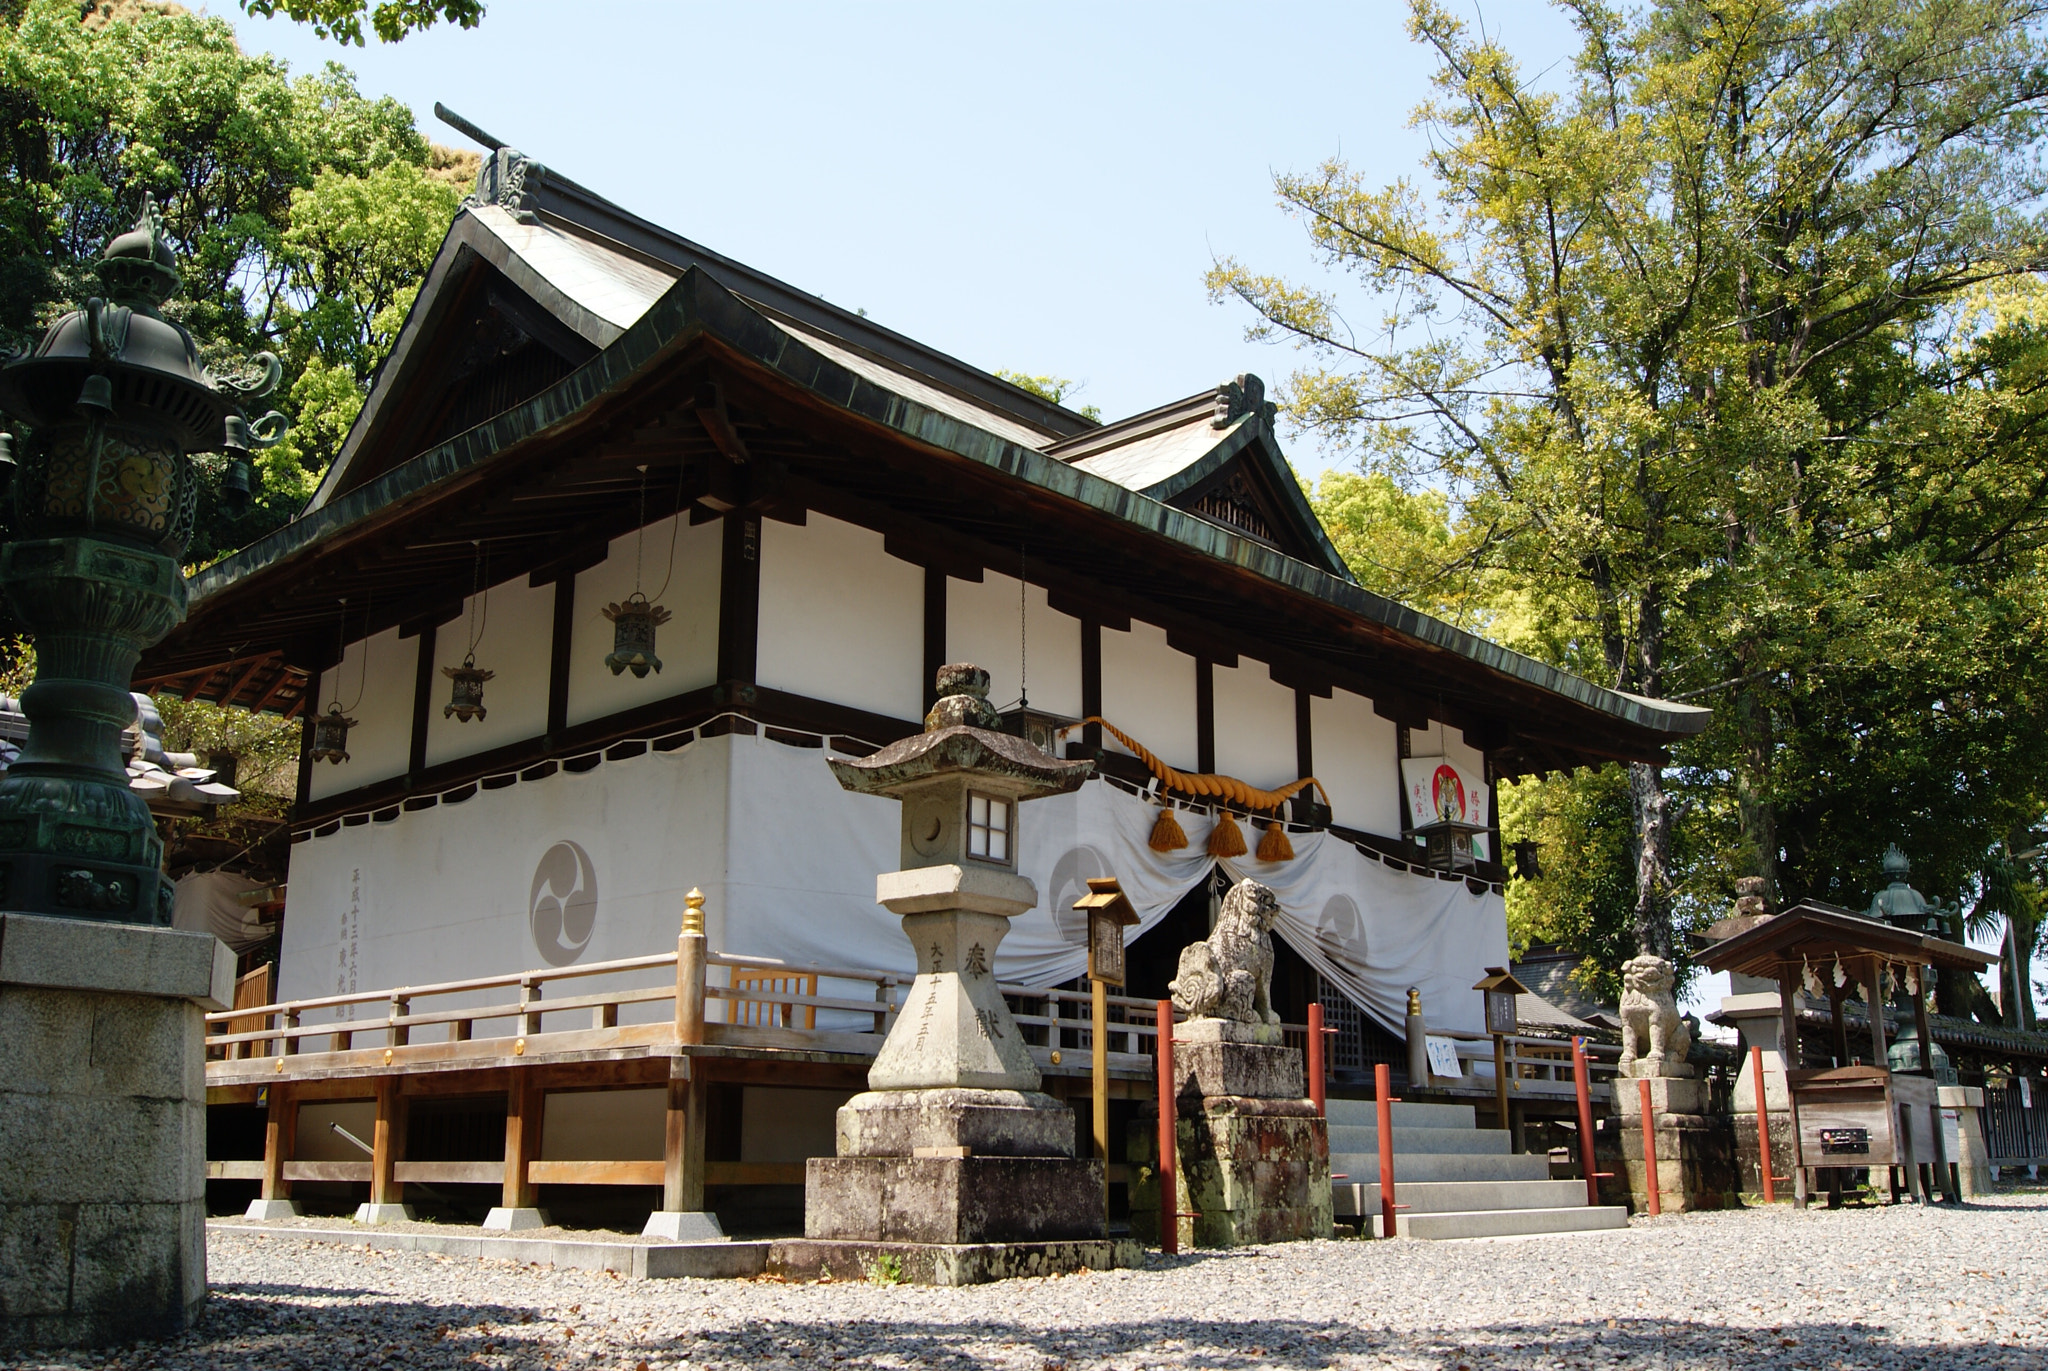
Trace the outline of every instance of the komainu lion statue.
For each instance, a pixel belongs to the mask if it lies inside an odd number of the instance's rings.
[[[1617,1069],[1623,1077],[1640,1075],[1654,1077],[1680,1073],[1671,1070],[1684,1062],[1690,1047],[1690,1034],[1677,1009],[1673,995],[1675,975],[1671,962],[1647,953],[1627,961],[1623,967],[1624,992],[1619,1005],[1623,1025],[1623,1047]]]
[[[1269,887],[1248,879],[1235,884],[1225,896],[1216,927],[1207,940],[1186,946],[1179,957],[1177,978],[1169,986],[1175,1008],[1188,1018],[1219,1018],[1246,1023],[1278,1024],[1280,1017],[1269,1002],[1274,953],[1270,932],[1279,911],[1277,899]]]

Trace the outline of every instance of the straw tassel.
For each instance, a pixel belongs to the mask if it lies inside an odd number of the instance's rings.
[[[1186,849],[1190,843],[1178,821],[1171,806],[1161,806],[1157,820],[1147,843],[1151,849],[1162,853]]]
[[[1234,818],[1228,810],[1218,811],[1216,823],[1210,834],[1206,849],[1209,856],[1220,858],[1230,858],[1244,855],[1248,850],[1244,837]]]
[[[1281,862],[1293,860],[1295,854],[1283,825],[1277,821],[1269,821],[1265,824],[1264,833],[1256,851],[1257,858],[1264,862]]]

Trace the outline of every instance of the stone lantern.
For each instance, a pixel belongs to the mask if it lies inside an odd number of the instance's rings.
[[[108,246],[98,267],[106,295],[59,319],[32,351],[0,365],[0,412],[26,433],[12,481],[15,538],[0,550],[0,584],[37,643],[38,673],[19,701],[31,731],[0,787],[0,1024],[36,1026],[7,1032],[9,1067],[0,1077],[0,1253],[0,1349],[40,1343],[95,1344],[176,1333],[192,1320],[205,1296],[205,1119],[202,1012],[232,1004],[235,956],[211,934],[171,930],[171,886],[161,872],[162,844],[145,803],[129,786],[121,735],[138,718],[129,680],[138,657],[184,617],[187,591],[179,562],[192,532],[199,490],[191,453],[229,449],[228,500],[247,485],[247,453],[283,435],[280,415],[249,420],[242,407],[277,383],[277,362],[263,356],[243,379],[209,375],[189,334],[158,310],[179,279],[153,203],[140,221]]]
[[[987,701],[988,674],[976,666],[955,663],[939,671],[939,698],[921,732],[862,760],[830,762],[842,787],[901,801],[901,869],[877,877],[877,901],[900,916],[914,951],[917,977],[868,1075],[869,1091],[854,1097],[838,1114],[838,1156],[808,1163],[806,1237],[845,1242],[930,1244],[1025,1243],[1102,1238],[1102,1162],[1075,1159],[1075,1120],[1068,1106],[1039,1091],[1041,1077],[998,988],[994,960],[1011,918],[1037,904],[1036,886],[1017,871],[1022,804],[1077,789],[1093,771],[1091,761],[1062,761],[1006,731]]]
[[[1944,913],[1939,904],[1930,904],[1910,883],[1911,861],[1896,844],[1889,845],[1882,863],[1888,886],[1874,895],[1867,916],[1913,932],[1941,936],[1946,933]],[[1904,986],[1900,987],[1899,1019],[1902,1026],[1886,1050],[1887,1064],[1894,1071],[1916,1071],[1924,1069],[1917,1016],[1913,1011]],[[1930,1044],[1927,1066],[1940,1084],[1958,1085],[1959,1078],[1945,1049],[1937,1042]],[[1920,989],[1926,994],[1935,993],[1933,968],[1920,968],[1918,974],[1928,977],[1930,983]],[[1871,1014],[1882,1012],[1873,1005]]]
[[[39,672],[20,700],[32,727],[20,757],[0,784],[0,902],[8,910],[156,925],[171,921],[170,886],[161,873],[162,845],[145,804],[127,785],[119,736],[136,718],[129,682],[137,658],[183,618],[187,594],[179,563],[193,528],[199,486],[189,453],[234,448],[230,474],[246,493],[248,449],[274,443],[284,432],[281,415],[248,421],[242,406],[275,386],[281,369],[268,355],[257,358],[253,379],[216,378],[202,365],[190,334],[158,310],[180,279],[152,201],[134,228],[110,242],[97,269],[108,294],[59,319],[33,351],[0,365],[0,411],[29,430],[13,483],[16,538],[0,551],[0,583],[36,640]]]

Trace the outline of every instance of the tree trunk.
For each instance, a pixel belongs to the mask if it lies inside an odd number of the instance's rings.
[[[1669,860],[1670,856],[1670,829],[1669,798],[1663,784],[1662,769],[1658,764],[1634,763],[1630,764],[1630,787],[1635,829],[1637,868],[1637,900],[1634,915],[1635,930],[1641,952],[1668,959],[1672,958],[1674,939],[1671,924]]]
[[[1778,842],[1769,775],[1773,743],[1770,710],[1754,690],[1743,690],[1736,700],[1736,723],[1739,745],[1735,779],[1745,872],[1763,878],[1765,898],[1773,909],[1778,905]],[[1747,668],[1748,657],[1739,658]]]

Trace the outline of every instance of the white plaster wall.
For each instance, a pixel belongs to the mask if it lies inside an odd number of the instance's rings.
[[[1295,691],[1272,680],[1266,664],[1242,657],[1237,667],[1213,667],[1216,763],[1218,772],[1236,777],[1262,789],[1276,788],[1300,777],[1295,721]]]
[[[656,651],[663,669],[638,679],[629,671],[614,676],[603,661],[613,648],[614,627],[602,612],[607,605],[625,600],[635,587],[636,534],[612,541],[607,561],[576,576],[567,715],[572,726],[714,683],[716,674],[722,523],[715,521],[691,527],[686,516],[653,522],[646,529],[640,576],[642,591],[672,613],[672,619],[657,630]]]
[[[419,638],[400,638],[395,629],[347,645],[342,663],[320,676],[315,703],[320,714],[338,699],[346,714],[359,722],[349,733],[349,761],[342,763],[314,762],[308,794],[313,801],[406,773],[409,767],[413,701]]]
[[[1177,769],[1192,771],[1197,768],[1198,754],[1195,659],[1168,646],[1165,630],[1134,619],[1130,631],[1102,630],[1102,715]],[[1103,741],[1112,751],[1127,751],[1106,733]]]
[[[1388,837],[1399,835],[1400,781],[1396,724],[1374,713],[1370,699],[1338,689],[1329,699],[1311,698],[1312,749],[1316,775],[1330,796],[1336,824]]]
[[[486,595],[466,599],[462,616],[437,629],[431,703],[428,713],[426,764],[431,766],[538,736],[545,731],[552,643],[555,586],[531,588],[524,575],[490,587]],[[481,631],[475,651],[477,667],[496,672],[483,688],[484,717],[465,722],[444,714],[453,685],[442,669],[463,664],[471,632]],[[473,628],[469,614],[475,608],[478,620]]]
[[[946,660],[971,661],[991,672],[990,699],[997,708],[1005,708],[1018,701],[1022,679],[1033,707],[1076,718],[1081,715],[1081,621],[1050,608],[1044,588],[1032,585],[1026,594],[1023,621],[1029,640],[1020,644],[1019,579],[988,571],[980,584],[953,579],[948,582]],[[1020,674],[1021,648],[1029,648],[1024,671]]]
[[[756,676],[762,686],[912,721],[923,715],[923,569],[885,553],[881,534],[813,513],[804,527],[762,520],[759,631]]]

